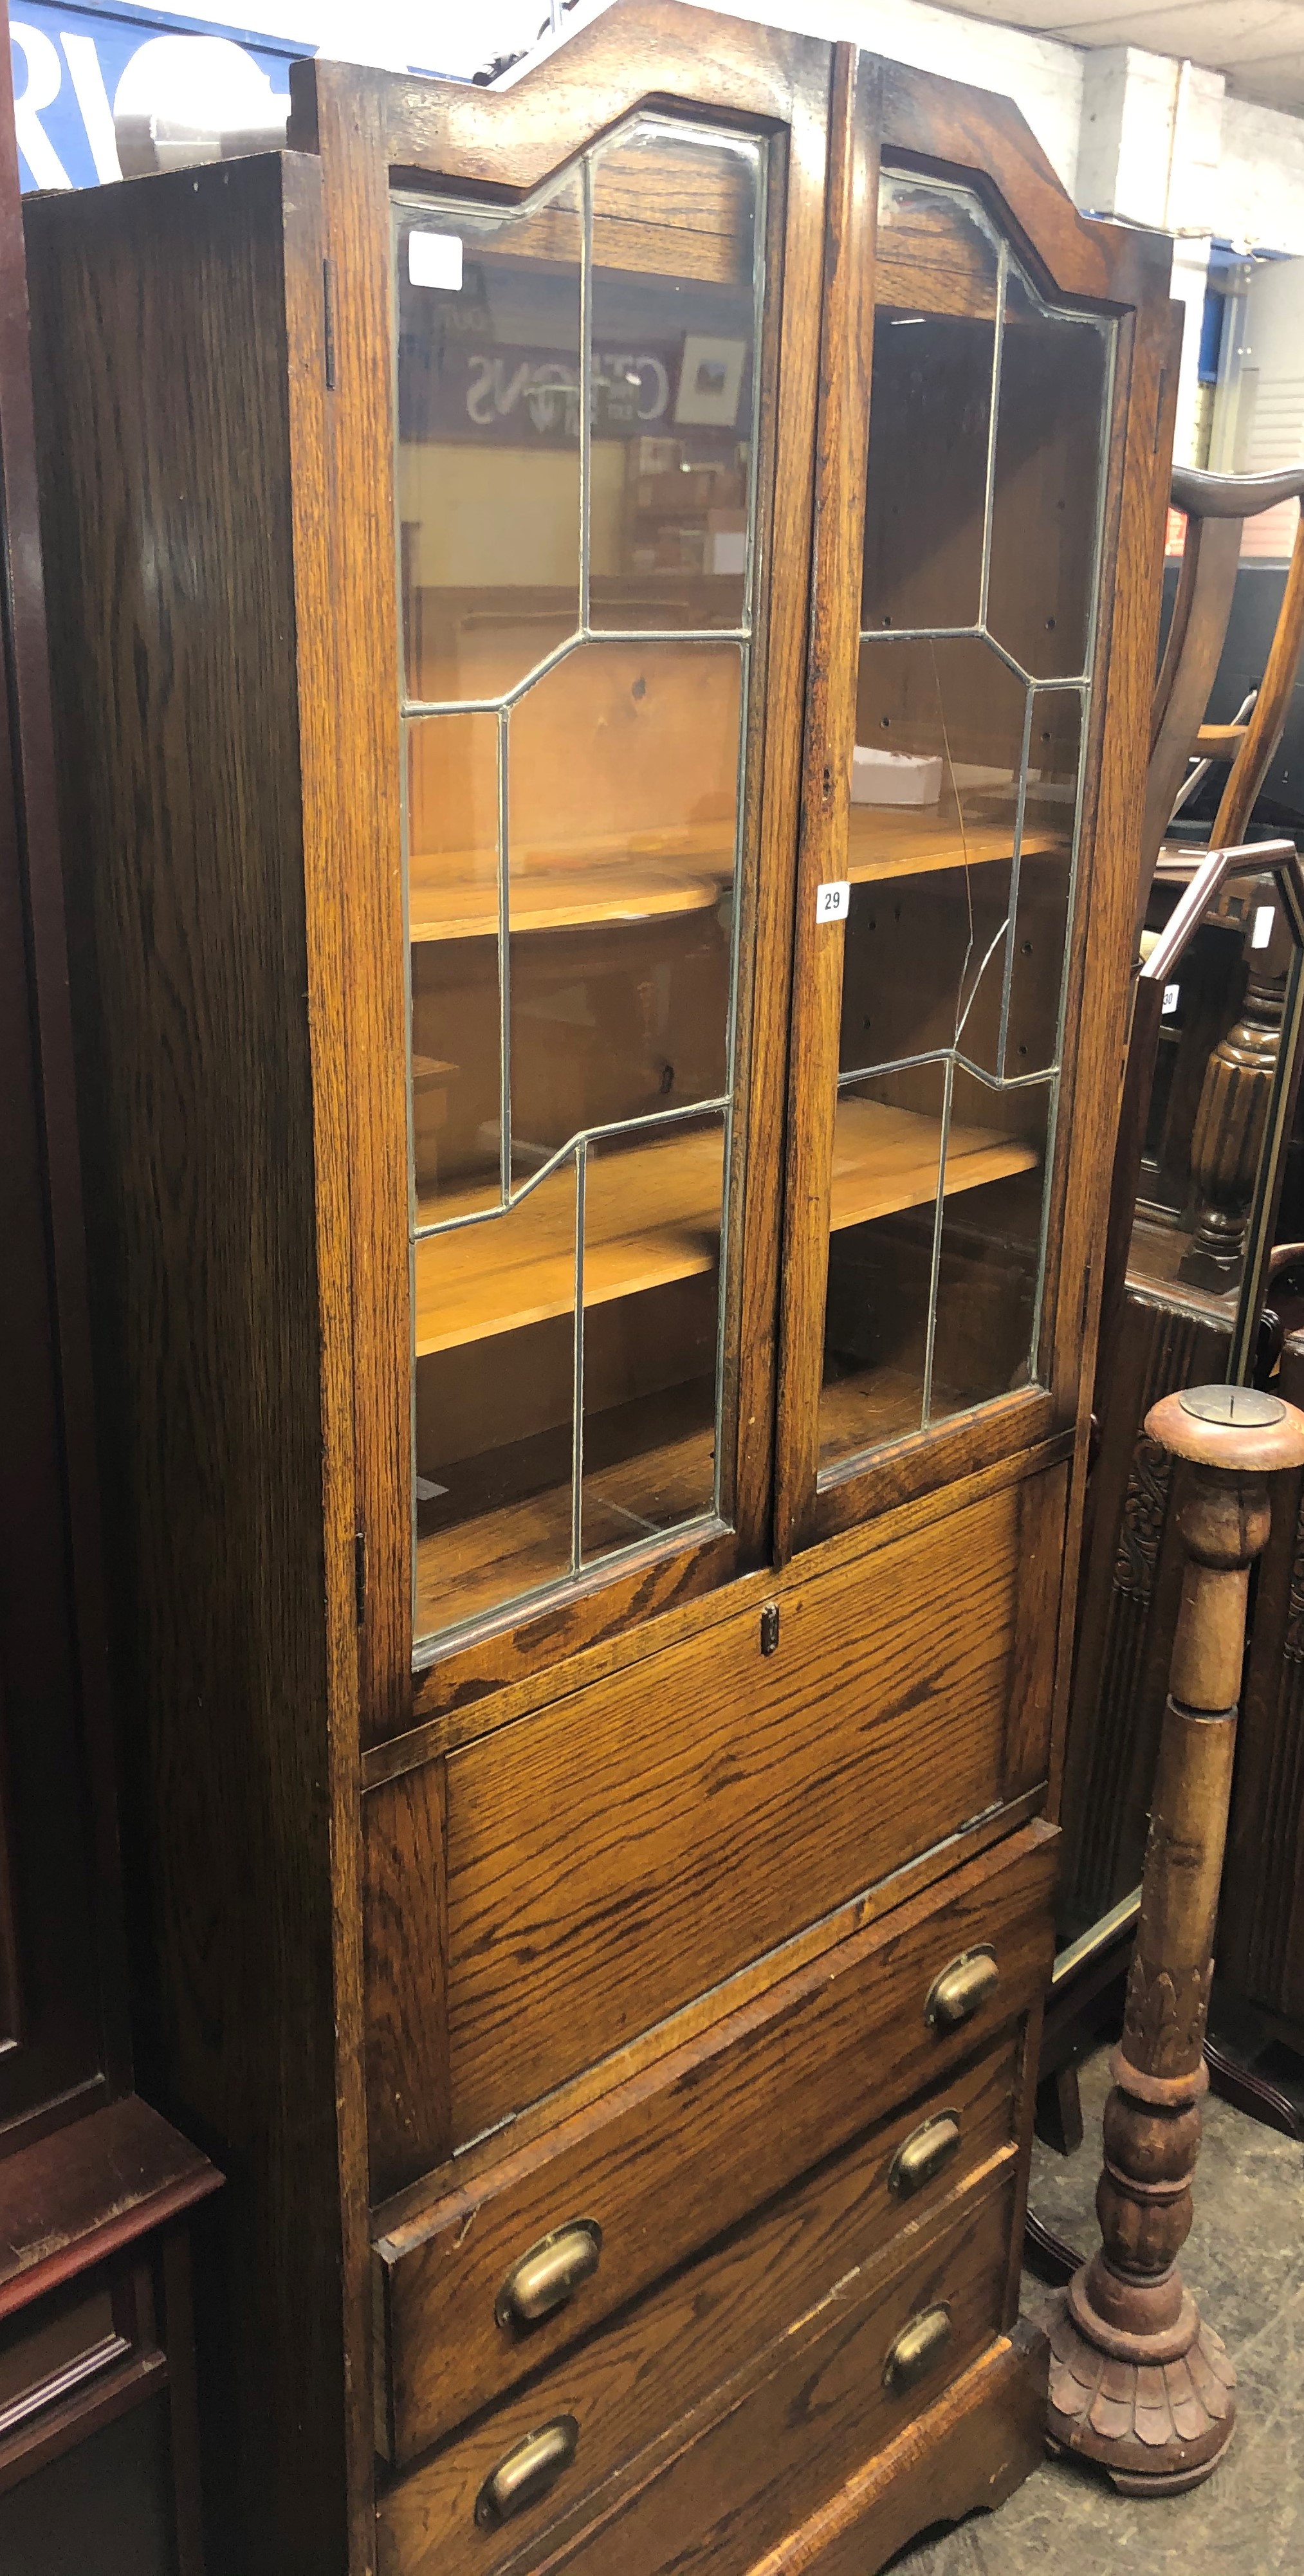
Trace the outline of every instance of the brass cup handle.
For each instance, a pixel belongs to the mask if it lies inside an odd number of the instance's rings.
[[[953,2329],[950,2307],[940,2303],[923,2311],[911,2320],[896,2337],[889,2350],[883,2372],[884,2385],[894,2394],[903,2394],[911,2390],[931,2371],[951,2341]]]
[[[482,2486],[475,2505],[475,2522],[483,2529],[493,2530],[541,2500],[564,2470],[575,2460],[580,2430],[574,2416],[560,2416],[513,2447],[496,2466]]]
[[[521,2257],[503,2281],[496,2298],[494,2311],[496,2323],[506,2330],[528,2326],[539,2321],[564,2304],[598,2270],[603,2234],[596,2222],[585,2219],[571,2222],[540,2240]]]
[[[999,1969],[993,1949],[985,1944],[959,1955],[936,1977],[925,2002],[925,2020],[939,2033],[948,2032],[969,2019],[994,1992],[999,1983]]]
[[[961,2145],[961,2125],[958,2113],[948,2110],[929,2118],[908,2137],[896,2152],[888,2177],[890,2190],[899,2198],[909,2197],[921,2189],[948,2165]]]

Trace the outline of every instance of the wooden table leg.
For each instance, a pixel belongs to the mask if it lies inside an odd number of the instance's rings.
[[[1111,2062],[1114,2084],[1104,2111],[1104,2164],[1096,2199],[1103,2246],[1055,2299],[1048,2323],[1051,2351],[1048,2433],[1052,2445],[1099,2463],[1124,2493],[1177,2493],[1210,2475],[1233,2432],[1235,2375],[1219,2337],[1200,2317],[1175,2262],[1192,2221],[1191,2178],[1201,2138],[1200,2099],[1209,2086],[1203,2051],[1240,1682],[1249,1568],[1269,1535],[1268,1474],[1304,1464],[1304,1413],[1256,1390],[1219,1386],[1167,1397],[1147,1416],[1146,1432],[1191,1468],[1178,1525],[1187,1553],[1121,2042]]]

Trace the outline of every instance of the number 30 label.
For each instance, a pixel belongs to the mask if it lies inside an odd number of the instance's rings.
[[[823,883],[817,887],[816,910],[817,922],[822,922],[847,919],[849,911],[850,885],[849,881]]]

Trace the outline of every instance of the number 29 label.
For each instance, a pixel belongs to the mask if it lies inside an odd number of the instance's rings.
[[[816,900],[816,917],[818,923],[843,920],[848,917],[851,886],[848,880],[822,883],[817,887]]]

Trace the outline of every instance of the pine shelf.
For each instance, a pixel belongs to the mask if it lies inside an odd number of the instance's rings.
[[[713,1269],[718,1258],[723,1150],[716,1132],[671,1132],[654,1140],[590,1152],[586,1190],[585,1306],[589,1307]],[[569,1314],[574,1300],[574,1183],[569,1165],[543,1183],[512,1212],[451,1234],[420,1238],[416,1246],[415,1307],[417,1358]],[[923,1114],[853,1097],[839,1103],[835,1136],[831,1223],[834,1231],[934,1200],[938,1181],[940,1122]],[[947,1196],[1036,1166],[1036,1148],[998,1131],[952,1123],[946,1185]],[[471,1213],[483,1197],[446,1195],[423,1209],[425,1221]]]
[[[519,934],[605,923],[633,923],[713,908],[734,873],[732,840],[712,826],[645,834],[627,848],[610,841],[570,853],[527,850],[512,871],[511,930]],[[960,823],[954,812],[856,807],[851,812],[847,864],[851,884],[884,882],[962,867],[1009,861],[1012,836],[1007,822]],[[491,851],[415,855],[409,866],[409,937],[415,945],[497,936],[499,924],[496,860]],[[1067,856],[1067,837],[1053,828],[1025,828],[1023,860]]]

